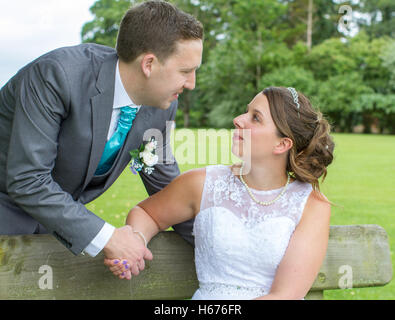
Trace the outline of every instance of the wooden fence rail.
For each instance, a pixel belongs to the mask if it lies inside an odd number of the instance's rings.
[[[103,255],[101,254],[94,258],[87,256],[74,256],[50,235],[0,236],[0,299],[179,299],[189,299],[198,286],[195,270],[193,248],[174,232],[161,232],[148,244],[154,256],[154,260],[146,263],[146,269],[130,281],[117,279],[103,264]],[[392,266],[387,233],[382,227],[375,225],[353,225],[351,226],[331,226],[329,243],[326,258],[316,279],[306,299],[322,299],[324,290],[339,289],[350,286],[354,288],[376,286],[383,286],[392,280]]]

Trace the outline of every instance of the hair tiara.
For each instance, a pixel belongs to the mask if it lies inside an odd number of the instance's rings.
[[[298,99],[299,98],[298,95],[297,91],[292,87],[288,87],[287,89],[291,92],[293,99],[294,103],[295,103],[298,110],[298,116],[300,119],[300,105]],[[329,149],[329,145],[327,144],[325,147],[326,151],[327,150]]]
[[[293,100],[296,105],[298,112],[298,116],[300,119],[300,105],[298,99],[299,98],[298,95],[297,91],[292,87],[288,87],[287,89],[291,92],[293,99]]]

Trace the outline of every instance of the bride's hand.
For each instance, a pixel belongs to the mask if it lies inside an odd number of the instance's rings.
[[[106,259],[108,258],[104,259],[104,263],[110,270],[114,275],[119,277],[121,279],[125,279],[130,280],[131,276],[130,265],[127,260],[121,259]]]

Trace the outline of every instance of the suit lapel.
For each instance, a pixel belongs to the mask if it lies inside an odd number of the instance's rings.
[[[117,59],[116,53],[104,62],[99,72],[98,79],[96,86],[99,91],[99,94],[91,98],[92,132],[92,146],[90,152],[88,169],[82,189],[83,191],[92,178],[101,158],[105,146],[113,108],[115,77],[115,70]]]

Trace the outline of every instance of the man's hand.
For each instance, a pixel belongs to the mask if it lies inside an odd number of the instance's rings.
[[[152,260],[153,256],[150,250],[146,248],[140,236],[133,232],[132,226],[126,225],[115,230],[112,236],[103,250],[104,254],[106,258],[104,264],[111,268],[114,266],[112,259],[120,259],[127,262],[123,264],[125,270],[123,277],[130,280],[132,274],[137,276],[145,267],[144,259]]]

